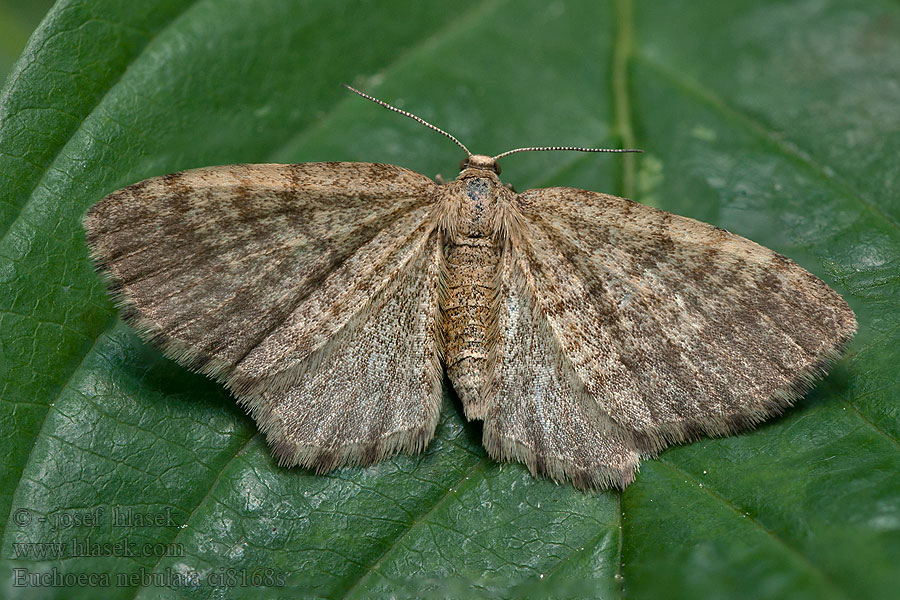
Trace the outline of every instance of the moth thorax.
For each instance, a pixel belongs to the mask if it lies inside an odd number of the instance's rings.
[[[482,178],[472,178],[464,181],[458,217],[458,234],[464,237],[482,238],[491,236],[493,229],[493,213],[496,209],[497,195],[498,186],[488,179]]]

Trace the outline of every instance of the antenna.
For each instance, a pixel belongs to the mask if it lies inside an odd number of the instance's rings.
[[[393,111],[408,117],[433,130],[449,138],[465,151],[468,157],[474,156],[463,143],[451,134],[435,126],[414,114],[391,105],[381,100],[369,95],[346,84],[341,84],[346,88],[362,97]],[[574,151],[600,153],[643,153],[641,149],[603,149],[567,146],[548,146],[544,147],[528,147],[509,150],[491,158],[494,163],[499,159],[516,153],[534,151]]]
[[[462,144],[457,138],[445,131],[433,125],[421,118],[409,112],[393,106],[379,99],[373,97],[346,84],[341,84],[347,89],[355,93],[388,109],[413,119],[425,126],[447,137],[453,141],[466,152],[467,156],[472,156],[472,154],[465,145]]]
[[[511,150],[502,153],[491,158],[495,161],[512,154],[531,151],[574,151],[600,153],[643,153],[642,149],[603,149],[567,146],[555,146],[551,147],[528,147]]]

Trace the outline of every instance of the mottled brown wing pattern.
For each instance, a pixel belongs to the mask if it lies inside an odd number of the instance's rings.
[[[508,244],[503,252],[497,301],[498,315],[496,334],[490,356],[491,377],[486,394],[483,438],[486,451],[497,460],[515,460],[525,463],[532,473],[546,475],[558,481],[568,480],[581,489],[616,486],[622,488],[632,481],[640,455],[628,445],[628,439],[588,394],[557,347],[542,309],[536,305],[536,297],[529,288],[513,249]]]
[[[302,365],[303,369],[280,386],[270,387],[241,399],[266,435],[280,464],[312,467],[323,473],[343,464],[373,464],[401,449],[410,453],[421,451],[432,437],[438,420],[441,395],[442,372],[437,341],[438,294],[440,263],[440,234],[433,231],[420,239],[410,259],[392,275],[391,283],[376,295],[354,324],[341,330]]]
[[[526,286],[548,322],[553,341],[587,393],[618,426],[629,433],[635,449],[651,454],[670,443],[740,431],[784,409],[824,372],[856,329],[855,317],[843,299],[820,280],[781,255],[724,230],[609,195],[567,188],[531,190],[517,196],[507,220],[521,224],[511,230],[512,247]]]
[[[441,357],[470,418],[484,418],[484,444],[491,457],[524,462],[532,473],[572,482],[581,489],[626,485],[633,479],[641,455],[653,454],[671,443],[743,430],[784,409],[827,369],[856,329],[854,314],[836,292],[790,260],[727,231],[605,194],[566,188],[534,190],[517,195],[501,184],[494,158],[472,155],[456,181],[440,187],[426,177],[396,166],[361,163],[322,163],[213,167],[153,178],[106,196],[85,218],[87,238],[98,267],[107,274],[126,321],[178,362],[223,381],[260,425],[280,463],[326,471],[345,464],[372,464],[398,451],[419,452],[434,435],[441,393]]]
[[[439,393],[435,388],[435,335],[425,336],[436,314],[437,271],[431,201],[436,184],[424,176],[396,166],[364,163],[308,163],[293,165],[237,165],[199,169],[146,180],[111,194],[91,209],[85,218],[87,239],[98,268],[107,274],[124,319],[176,361],[222,380],[260,421],[284,463],[313,464],[318,456],[329,462],[357,462],[401,448],[417,447],[432,434]],[[361,380],[356,365],[334,359],[333,376],[356,381],[355,394],[392,399],[388,409],[401,411],[410,406],[421,418],[403,434],[404,421],[383,417],[381,424],[391,429],[386,439],[369,429],[335,437],[321,455],[279,436],[294,433],[285,406],[308,402],[301,379],[313,377],[323,356],[335,356],[329,341],[348,338],[347,332],[369,331],[375,318],[397,304],[397,273],[416,280],[420,301],[402,305],[407,312],[389,322],[413,321],[419,327],[415,343],[399,344],[386,355],[394,354],[393,368],[404,368],[412,396],[393,397],[377,379]],[[385,365],[379,373],[388,378],[391,370]]]

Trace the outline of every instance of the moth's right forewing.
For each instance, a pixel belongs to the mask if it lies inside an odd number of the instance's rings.
[[[641,449],[652,453],[670,443],[694,439],[700,434],[721,435],[744,430],[790,405],[834,361],[856,328],[855,316],[843,299],[826,284],[791,261],[751,241],[718,228],[612,196],[567,187],[526,191],[516,200],[524,225],[515,245],[530,289],[548,318],[556,343],[588,391],[619,426],[632,430]]]

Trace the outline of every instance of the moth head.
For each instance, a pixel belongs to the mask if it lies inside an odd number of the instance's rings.
[[[461,161],[459,168],[461,172],[467,169],[485,170],[490,171],[498,175],[501,173],[501,168],[495,158],[484,155],[469,155]]]

